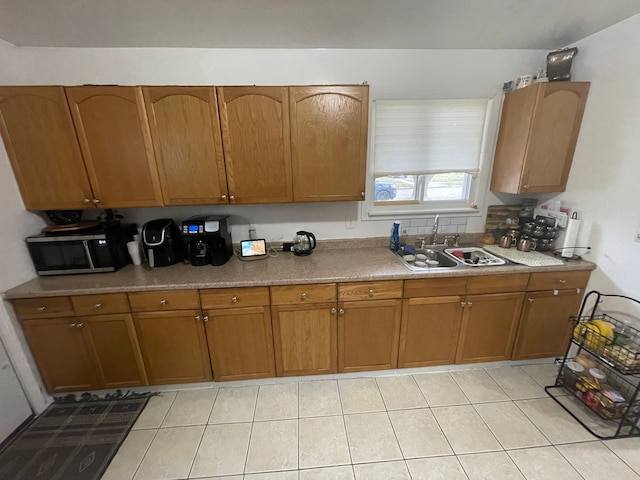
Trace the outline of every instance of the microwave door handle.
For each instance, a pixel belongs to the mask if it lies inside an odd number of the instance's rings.
[[[95,268],[93,262],[92,256],[88,245],[88,241],[87,240],[83,240],[82,242],[87,258],[89,262],[89,265],[92,270]]]

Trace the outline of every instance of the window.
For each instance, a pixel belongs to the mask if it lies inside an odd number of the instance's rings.
[[[366,208],[369,216],[440,212],[469,213],[477,209],[480,179],[488,178],[487,174],[482,175],[482,162],[491,101],[486,99],[464,99],[458,100],[388,101],[380,100],[374,102],[374,110],[371,163],[369,173],[373,194],[367,196]]]

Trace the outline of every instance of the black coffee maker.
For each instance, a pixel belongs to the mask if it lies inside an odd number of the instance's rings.
[[[180,230],[173,220],[164,218],[165,219],[158,219],[145,223],[142,229],[142,245],[150,267],[159,267],[173,265],[184,259],[184,248],[180,234]]]
[[[198,216],[192,217],[182,222],[182,233],[187,251],[187,257],[192,266],[200,266],[209,264],[217,266],[225,264],[233,253],[233,249],[229,227],[227,220],[228,216]]]

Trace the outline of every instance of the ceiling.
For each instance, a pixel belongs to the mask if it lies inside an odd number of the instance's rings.
[[[640,0],[245,0],[0,0],[0,38],[17,46],[72,47],[175,47],[254,48],[479,49],[556,49],[568,45],[640,12]]]

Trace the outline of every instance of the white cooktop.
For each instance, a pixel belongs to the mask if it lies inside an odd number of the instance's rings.
[[[497,245],[483,245],[483,249],[500,256],[513,262],[529,266],[552,266],[565,265],[564,261],[539,252],[532,251],[528,252],[523,252],[519,251],[515,248],[510,248],[508,249],[502,248]]]

